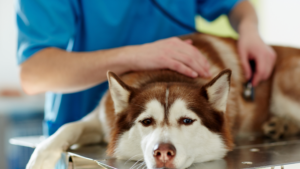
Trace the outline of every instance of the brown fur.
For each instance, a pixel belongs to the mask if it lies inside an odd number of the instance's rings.
[[[221,52],[211,43],[210,38],[224,44],[233,52],[231,57],[236,58],[237,62],[236,66],[240,71],[232,71],[231,88],[227,104],[227,109],[225,113],[211,109],[207,101],[208,97],[206,93],[205,88],[213,83],[214,80],[208,83],[211,79],[199,78],[193,79],[172,71],[165,70],[133,72],[122,75],[123,86],[131,92],[130,96],[128,108],[115,117],[112,99],[109,93],[106,98],[106,113],[111,130],[112,129],[108,151],[109,155],[113,154],[119,135],[123,132],[130,129],[134,121],[142,111],[146,102],[154,98],[158,99],[166,108],[165,116],[167,125],[168,108],[165,104],[165,92],[168,87],[169,91],[169,106],[178,98],[182,98],[187,101],[188,107],[196,113],[200,118],[205,126],[213,132],[220,133],[223,137],[228,149],[232,149],[233,145],[232,136],[236,137],[254,135],[262,135],[262,126],[271,116],[270,111],[270,99],[272,96],[272,87],[274,84],[274,75],[275,73],[280,89],[292,99],[300,101],[300,88],[297,82],[300,74],[288,74],[291,68],[298,71],[300,62],[300,50],[291,48],[279,47],[273,47],[278,55],[278,58],[272,77],[258,85],[255,89],[255,100],[251,102],[244,100],[242,96],[243,86],[246,80],[239,61],[236,46],[237,42],[233,39],[216,37],[210,35],[200,34],[193,34],[182,37],[182,39],[192,39],[193,45],[201,51],[207,58],[212,67],[216,68],[221,71],[232,67],[227,67],[229,60],[226,60]],[[288,83],[283,79],[288,77],[292,83]]]

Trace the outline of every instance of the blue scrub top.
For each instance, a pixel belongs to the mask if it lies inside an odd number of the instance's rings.
[[[136,45],[155,41],[161,39],[191,33],[191,31],[181,27],[162,14],[149,0],[18,0],[17,7],[18,45],[17,59],[19,64],[25,61],[34,54],[42,49],[49,47],[55,47],[69,51],[93,51],[114,48],[129,45]],[[84,91],[70,94],[66,94],[49,92],[46,93],[45,114],[45,135],[51,135],[63,124],[81,119],[95,108],[104,93],[108,88],[107,82],[103,83]],[[166,11],[185,24],[195,27],[195,16],[199,14],[206,19],[210,21],[223,14],[227,14],[236,5],[239,0],[156,0]]]

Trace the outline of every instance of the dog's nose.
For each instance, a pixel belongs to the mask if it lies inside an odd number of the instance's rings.
[[[160,166],[159,164],[163,163],[164,166],[161,167],[167,167],[169,165],[173,165],[172,162],[176,154],[176,149],[173,144],[167,143],[160,143],[155,145],[153,151],[153,155],[158,165]],[[160,168],[159,166],[158,168]]]

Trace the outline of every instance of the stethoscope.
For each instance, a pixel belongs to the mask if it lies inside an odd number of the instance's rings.
[[[195,32],[202,33],[193,27],[182,22],[169,13],[155,0],[150,0],[154,7],[155,7],[165,16],[170,19],[170,20],[183,28],[184,28],[190,31]],[[242,94],[245,100],[249,101],[253,101],[254,100],[254,96],[255,92],[251,82],[252,82],[253,76],[252,74],[252,76],[250,79],[244,86],[243,94]],[[255,70],[255,63],[254,61],[250,61],[250,65],[252,70]]]

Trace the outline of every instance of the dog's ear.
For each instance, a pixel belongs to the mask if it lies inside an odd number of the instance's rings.
[[[227,100],[229,92],[230,86],[230,84],[231,70],[227,69],[221,72],[214,78],[209,82],[201,88],[201,94],[206,98],[213,108],[217,110],[225,113],[226,109]]]
[[[120,113],[121,112],[128,106],[129,98],[132,92],[132,88],[127,85],[115,74],[113,72],[107,71],[107,76],[109,84],[109,89],[114,105],[114,109],[116,114]]]

